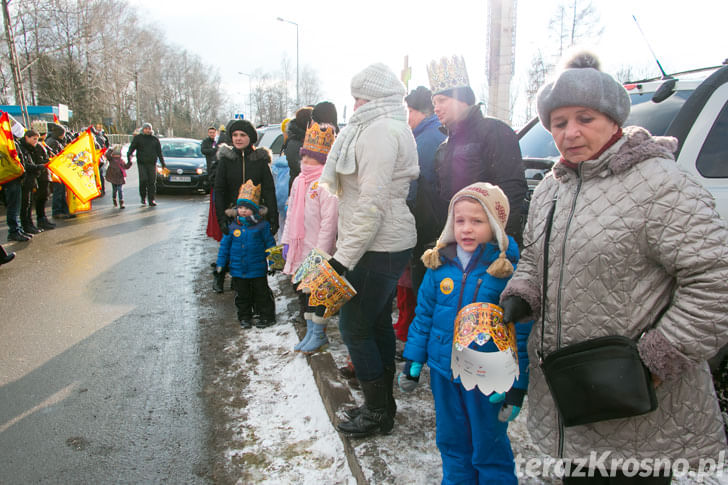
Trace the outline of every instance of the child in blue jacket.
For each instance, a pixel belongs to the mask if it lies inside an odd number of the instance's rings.
[[[265,207],[259,207],[260,193],[260,185],[255,186],[249,179],[240,189],[237,204],[237,216],[229,225],[228,234],[224,235],[219,247],[216,272],[221,273],[229,265],[233,288],[236,292],[235,303],[241,327],[245,329],[251,328],[254,307],[261,319],[255,322],[256,327],[265,328],[275,323],[275,306],[272,294],[267,281],[268,264],[265,250],[276,245],[275,240],[271,233],[271,226],[264,218]]]
[[[428,269],[418,294],[416,311],[403,355],[407,362],[397,381],[403,391],[412,391],[418,381],[422,365],[426,362],[429,367],[436,414],[436,442],[443,461],[443,484],[517,484],[514,459],[507,433],[507,424],[519,413],[527,387],[528,359],[525,347],[531,324],[517,324],[516,329],[520,374],[510,391],[485,395],[475,386],[468,391],[450,369],[455,319],[459,311],[468,304],[479,302],[498,304],[500,295],[513,272],[519,257],[517,243],[504,232],[509,213],[508,199],[499,187],[486,183],[475,183],[459,191],[450,202],[447,222],[435,248],[424,253],[422,259]],[[495,346],[492,341],[484,345]]]

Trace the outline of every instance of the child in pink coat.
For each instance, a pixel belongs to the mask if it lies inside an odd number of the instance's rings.
[[[326,190],[319,187],[318,180],[322,172],[327,155],[335,138],[335,128],[331,125],[312,122],[307,130],[303,145],[300,151],[301,157],[301,172],[292,183],[291,192],[288,202],[288,213],[281,240],[284,246],[283,253],[286,262],[283,272],[292,275],[311,250],[317,248],[329,254],[334,253],[337,232],[338,210],[338,199]],[[325,332],[326,321],[306,311],[308,295],[298,294],[304,308],[307,325],[307,334],[293,349],[306,353],[313,353],[325,346],[328,342]]]

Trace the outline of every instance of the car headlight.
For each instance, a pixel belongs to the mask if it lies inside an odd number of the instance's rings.
[[[200,167],[199,166],[196,170],[196,172],[198,175],[202,175],[204,173],[204,169]]]
[[[159,174],[163,174],[164,172],[163,173],[163,168],[161,166],[157,166],[156,169],[157,173]]]

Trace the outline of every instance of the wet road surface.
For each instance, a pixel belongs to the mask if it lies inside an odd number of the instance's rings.
[[[208,198],[201,194],[159,195],[157,208],[141,207],[136,186],[136,168],[132,168],[125,190],[127,209],[112,208],[110,193],[94,202],[93,210],[70,221],[57,221],[57,229],[37,235],[30,243],[8,243],[4,207],[0,207],[0,239],[7,250],[18,252],[15,261],[0,268],[0,483],[212,483],[208,441],[210,423],[206,415],[203,394],[198,321],[201,317],[194,284],[209,262],[202,258]]]

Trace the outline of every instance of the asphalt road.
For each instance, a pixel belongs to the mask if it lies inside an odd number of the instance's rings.
[[[206,196],[187,194],[158,196],[158,207],[140,206],[134,167],[125,188],[127,208],[122,211],[111,206],[110,184],[106,196],[94,202],[92,211],[69,221],[58,221],[57,229],[37,235],[31,242],[8,244],[4,208],[0,206],[0,240],[8,250],[16,251],[17,259],[0,270],[0,484],[50,483],[211,483],[210,421],[205,410],[198,320],[205,318],[196,296],[196,282],[209,262],[204,249],[210,245],[204,234],[207,212]]]

